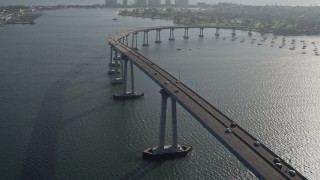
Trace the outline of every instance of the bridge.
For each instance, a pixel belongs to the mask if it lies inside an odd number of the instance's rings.
[[[134,81],[133,65],[135,65],[156,83],[161,87],[160,93],[162,98],[159,137],[159,141],[157,146],[146,149],[143,153],[144,158],[158,159],[183,157],[193,149],[190,145],[178,144],[177,135],[177,122],[176,101],[185,109],[200,123],[218,140],[241,162],[260,179],[307,179],[304,176],[261,142],[241,127],[233,120],[228,117],[207,101],[187,86],[151,60],[144,56],[138,53],[137,36],[139,33],[143,33],[143,41],[142,46],[149,46],[148,33],[155,30],[156,38],[155,43],[161,43],[161,31],[165,30],[169,30],[170,36],[169,41],[175,40],[174,33],[174,29],[184,29],[184,34],[183,38],[189,38],[188,30],[192,28],[199,29],[199,38],[204,37],[204,29],[211,28],[216,29],[215,36],[219,36],[219,29],[232,29],[232,36],[236,36],[236,30],[248,30],[248,34],[251,35],[251,30],[243,27],[201,26],[167,26],[163,27],[156,27],[133,29],[117,33],[108,38],[111,49],[109,65],[110,69],[108,73],[117,76],[112,80],[112,84],[123,84],[123,91],[112,96],[117,100],[134,99],[142,96],[145,94],[135,92]],[[167,104],[168,98],[171,98],[172,122],[172,145],[164,145]],[[127,91],[128,71],[128,62],[130,62],[131,82],[131,91]],[[129,46],[129,36],[131,36],[131,46]]]

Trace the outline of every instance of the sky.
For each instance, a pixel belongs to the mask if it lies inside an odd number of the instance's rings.
[[[204,2],[210,4],[215,4],[219,2],[231,2],[240,4],[259,5],[288,5],[292,6],[301,5],[308,6],[313,5],[313,6],[318,2],[317,6],[318,5],[320,5],[320,0],[189,0],[190,5],[191,4],[195,4],[199,2]],[[104,0],[0,0],[0,5],[19,5],[23,4],[34,5],[46,5],[67,4],[104,4]],[[133,3],[134,0],[127,0],[130,2],[128,3]],[[121,4],[122,0],[118,0]],[[171,0],[172,2],[175,0]]]

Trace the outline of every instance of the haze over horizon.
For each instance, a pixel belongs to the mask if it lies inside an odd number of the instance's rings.
[[[190,5],[191,4],[195,4],[199,2],[204,2],[210,4],[215,4],[221,2],[228,2],[240,4],[253,5],[281,5],[298,6],[296,5],[303,6],[313,6],[318,5],[316,0],[302,0],[304,1],[298,0],[225,0],[227,1],[221,0],[189,0]],[[23,2],[20,0],[1,0],[0,5],[53,5],[62,4],[66,5],[75,4],[104,4],[104,0],[24,0]],[[132,4],[134,0],[128,0],[129,4]],[[122,0],[118,0],[119,3],[122,3]],[[170,1],[174,2],[174,0]]]

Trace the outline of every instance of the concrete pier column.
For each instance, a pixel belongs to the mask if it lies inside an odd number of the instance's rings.
[[[117,72],[114,70],[115,64],[113,60],[113,48],[111,45],[110,58],[110,62],[108,66],[109,66],[109,70],[108,73],[109,75],[114,74]]]
[[[177,125],[177,115],[176,102],[177,101],[172,98],[171,99],[172,113],[172,147],[174,148],[178,148],[178,144],[177,135],[178,137],[177,132],[178,134]]]
[[[148,30],[146,33],[146,40],[148,47],[149,45],[148,35],[149,31]]]
[[[121,73],[121,77],[123,83],[124,77],[124,61],[123,56],[122,54],[120,61]]]
[[[161,97],[161,111],[160,124],[159,137],[159,141],[158,145],[157,150],[163,150],[164,148],[165,134],[166,120],[167,104],[167,100],[169,96],[166,91],[162,89],[161,91],[160,89]]]
[[[129,46],[129,34],[127,34],[126,37],[126,46]]]
[[[119,60],[118,56],[118,52],[116,50],[115,53],[115,69],[117,73],[119,69],[119,65],[118,62],[119,64],[118,60]]]
[[[132,34],[132,39],[131,48],[135,47],[134,46],[134,40],[135,36],[133,32]]]
[[[131,49],[136,50],[138,50],[137,43],[137,32],[133,32],[135,33],[132,33],[132,38]]]
[[[134,49],[137,50],[138,50],[138,32],[136,32],[135,34],[134,32],[135,38],[135,45]]]
[[[127,90],[127,66],[128,60],[126,57],[124,60],[123,58],[124,64],[124,70],[123,74],[124,72],[123,79],[123,93],[126,94]]]
[[[113,59],[113,48],[114,47],[110,46],[110,61],[109,66],[110,68],[113,61],[112,57]]]
[[[150,31],[144,31],[143,43],[142,46],[145,47],[149,46],[148,39],[148,32]]]
[[[204,37],[204,32],[203,34],[204,28],[200,28],[200,32],[199,37]]]
[[[125,44],[125,36],[123,36],[122,39],[122,44]]]
[[[121,62],[121,58],[118,57],[118,53],[116,50],[115,53],[114,64],[115,70],[115,74],[119,74],[123,72],[122,69],[120,72],[120,66],[119,59]],[[112,82],[112,85],[122,84],[123,82],[122,76],[124,75],[120,75],[120,77],[116,77],[112,79],[111,84]],[[121,66],[122,68],[122,65]]]
[[[233,28],[232,31],[232,36],[235,36],[236,34],[236,29]]]
[[[138,50],[137,41],[137,34],[139,33],[135,32],[133,33],[132,34],[132,38],[131,49],[136,50]]]
[[[172,28],[170,30],[170,36],[169,41],[174,41],[175,40],[174,35],[174,30],[176,29]]]
[[[215,36],[220,36],[219,32],[220,28],[216,28],[216,31]]]
[[[134,93],[135,92],[134,83],[134,74],[133,67],[133,63],[134,62],[130,61],[130,65],[131,77],[131,93]]]
[[[157,29],[156,32],[156,39],[155,43],[159,44],[160,42],[161,44],[161,32],[160,34],[161,30],[162,29]]]
[[[121,100],[136,99],[141,97],[144,96],[144,93],[139,93],[135,92],[134,81],[133,64],[132,59],[130,63],[131,75],[131,92],[127,92],[127,88],[128,70],[128,61],[129,61],[128,57],[124,54],[122,54],[121,58],[124,62],[123,74],[121,83],[123,83],[123,92],[119,94],[114,94],[113,97],[116,100]]]
[[[167,99],[168,99],[170,95],[163,89],[160,90],[161,98],[161,110],[160,119],[159,140],[158,145],[157,147],[153,147],[146,149],[143,153],[143,158],[152,159],[158,159],[162,160],[165,159],[169,159],[180,158],[186,156],[192,149],[192,147],[188,145],[183,144],[179,145],[178,143],[177,136],[177,125],[176,100],[172,99],[172,97],[171,96],[172,110],[172,141],[173,141],[171,145],[165,145],[165,133],[166,123]]]
[[[189,38],[188,33],[188,29],[190,28],[185,28],[184,39],[188,39]]]

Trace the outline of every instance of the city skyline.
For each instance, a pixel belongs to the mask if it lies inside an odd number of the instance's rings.
[[[279,5],[298,6],[296,5],[303,6],[311,6],[320,5],[314,0],[278,0],[279,1],[271,0],[227,0],[223,1],[219,0],[189,0],[189,4],[193,5],[202,2],[209,4],[216,4],[220,2],[227,2],[240,4],[249,5]],[[105,4],[105,0],[23,0],[25,1],[17,0],[1,0],[0,5],[0,6],[11,5],[59,5],[57,4],[66,5],[79,5],[98,4]],[[134,4],[134,0],[126,0],[128,5]],[[166,0],[161,0],[161,4],[165,4]],[[123,0],[118,0],[120,5],[121,4],[123,3]],[[170,0],[170,1],[172,5],[174,0]]]
[[[134,0],[134,2],[130,4],[128,1],[129,0],[105,0],[105,5],[108,6],[114,6],[121,5],[126,6],[131,5],[144,6],[148,5],[151,6],[168,5],[175,5],[184,6],[189,5],[189,0],[164,0],[166,1],[160,0]]]

